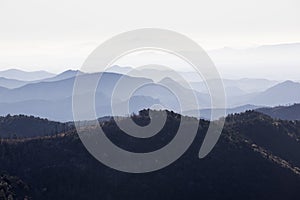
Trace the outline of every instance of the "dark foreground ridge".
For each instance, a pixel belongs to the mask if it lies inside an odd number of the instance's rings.
[[[300,155],[300,121],[291,121],[275,120],[265,115],[253,111],[249,111],[244,113],[228,116],[222,135],[212,152],[205,159],[199,159],[198,155],[201,144],[210,122],[204,120],[200,120],[198,133],[193,143],[186,153],[177,161],[164,169],[154,172],[143,174],[130,174],[116,171],[105,166],[93,158],[83,146],[75,130],[68,130],[54,135],[23,139],[2,139],[0,146],[0,168],[9,174],[18,177],[25,182],[29,189],[21,194],[17,189],[13,197],[17,199],[18,195],[28,196],[32,199],[44,200],[63,199],[87,199],[91,200],[96,199],[211,199],[298,199],[300,184]],[[108,137],[119,146],[128,150],[142,152],[160,148],[171,140],[176,132],[182,116],[168,111],[168,120],[164,127],[157,137],[150,138],[146,141],[137,140],[123,133],[116,125],[113,119],[101,123]],[[132,116],[137,123],[143,125],[149,123],[149,117],[147,111],[143,111],[138,115]],[[142,145],[137,144],[142,141]],[[34,128],[34,124],[30,125]]]
[[[51,121],[41,118],[32,116],[20,115],[16,115],[12,116],[10,115],[6,115],[8,116],[0,117],[0,138],[5,138],[16,139],[40,136],[46,136],[55,135],[60,133],[65,132],[73,128],[72,123],[63,123]]]

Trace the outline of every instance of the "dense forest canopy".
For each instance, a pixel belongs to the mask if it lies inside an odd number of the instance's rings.
[[[119,172],[105,166],[93,158],[83,146],[75,130],[71,129],[54,135],[23,139],[2,140],[0,147],[0,162],[1,170],[5,170],[8,174],[19,177],[29,186],[22,195],[29,196],[33,199],[158,199],[193,199],[197,198],[212,199],[274,199],[295,198],[300,186],[300,152],[299,136],[300,122],[296,121],[275,120],[268,116],[254,111],[247,112],[228,116],[221,137],[212,152],[204,159],[198,159],[199,150],[210,121],[200,120],[198,133],[193,143],[186,153],[177,161],[164,169],[154,172],[143,174],[134,174]],[[159,148],[168,143],[173,138],[182,116],[169,111],[167,122],[157,137],[153,137],[143,141],[131,138],[123,133],[116,125],[114,119],[107,120],[101,123],[108,137],[117,145],[127,150],[144,152]],[[148,111],[143,111],[132,117],[137,124],[146,125],[149,121]],[[46,124],[54,125],[49,122],[33,118],[37,127]],[[28,120],[26,116],[19,116],[19,121]],[[6,117],[6,121],[13,121],[12,117]],[[35,126],[33,122],[30,126],[33,130]]]

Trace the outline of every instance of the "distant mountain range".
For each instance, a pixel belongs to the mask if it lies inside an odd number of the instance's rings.
[[[31,83],[48,82],[58,81],[74,77],[78,74],[78,75],[83,74],[83,73],[77,70],[68,70],[57,75],[45,72],[45,75],[40,76],[41,72],[25,72],[20,70],[9,71],[12,73],[14,71],[21,76],[14,76],[11,74],[7,75],[6,71],[0,72],[0,82],[0,86],[10,89],[18,88],[26,85]],[[27,77],[24,81],[22,77],[22,76]],[[3,77],[1,77],[1,72],[3,72]],[[29,73],[29,77],[28,74],[28,73]],[[13,77],[15,78],[10,78]]]
[[[49,78],[54,76],[56,75],[45,71],[37,71],[29,72],[16,69],[7,69],[9,70],[0,71],[0,77],[6,78],[9,79],[13,79],[23,81],[32,81],[44,79]]]
[[[10,79],[2,77],[0,77],[0,86],[3,87],[10,89],[17,88],[25,85],[29,83],[29,81],[23,81],[14,79]]]
[[[199,108],[186,98],[187,105],[183,111],[175,93],[179,93],[185,97],[187,93],[192,93],[196,96],[201,114],[200,116],[206,119],[210,119],[210,98],[204,82],[190,82],[192,88],[189,88],[173,75],[174,79],[167,76],[167,71],[161,73],[160,78],[154,80],[140,76],[149,73],[154,75],[160,72],[151,68],[144,72],[140,71],[130,76],[118,73],[109,72],[89,74],[74,70],[69,70],[55,76],[47,75],[52,77],[37,80],[23,81],[0,77],[0,115],[15,114],[22,114],[33,115],[61,121],[69,121],[73,119],[72,110],[72,98],[75,76],[78,75],[85,85],[83,91],[79,95],[83,96],[92,92],[96,94],[96,112],[99,117],[112,114],[111,105],[111,96],[118,81],[122,79],[124,88],[116,94],[118,115],[124,115],[124,108],[128,105],[123,97],[127,95],[127,89],[136,85],[144,85],[134,92],[130,101],[130,113],[137,112],[141,109],[161,104],[163,108],[180,113],[195,116],[195,110]],[[223,79],[227,100],[227,114],[235,113],[262,107],[270,107],[289,104],[300,103],[300,83],[290,81],[280,82],[263,79],[241,79],[235,80]],[[98,79],[101,74],[102,78],[96,91],[92,91],[89,87],[92,82]],[[120,71],[121,67],[115,66],[112,71]],[[209,80],[213,85],[215,80]],[[16,76],[9,75],[10,77],[16,78]],[[31,72],[35,74],[42,72]],[[130,69],[128,66],[125,71]],[[45,77],[47,73],[43,73]],[[14,71],[7,71],[11,73]]]
[[[287,106],[279,106],[268,108],[261,108],[255,110],[262,113],[263,113],[272,117],[276,119],[289,120],[300,120],[300,104],[293,104],[295,105]]]
[[[211,118],[212,110],[212,109],[207,108],[209,109],[200,109],[199,111],[197,110],[190,110],[183,113],[186,115],[196,117],[207,120],[216,120],[220,118],[220,117],[224,117],[223,115],[219,115],[214,118]],[[225,109],[226,115],[241,113],[247,111],[259,109],[261,107],[257,106],[248,104],[246,105],[230,108]],[[214,109],[217,110],[224,111],[224,109]],[[199,113],[200,115],[197,114]]]
[[[280,83],[270,88],[263,92],[258,94],[250,100],[249,104],[250,103],[257,105],[270,106],[284,105],[296,103],[300,103],[300,83],[290,81],[286,81],[282,83]]]
[[[84,73],[78,70],[69,70],[65,71],[55,76],[48,78],[40,80],[40,81],[47,82],[51,82],[63,80],[75,77],[75,76],[84,74]]]

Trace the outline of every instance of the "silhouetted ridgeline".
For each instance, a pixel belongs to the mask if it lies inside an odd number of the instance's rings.
[[[30,137],[41,136],[54,135],[63,132],[67,131],[73,127],[68,123],[62,123],[58,122],[50,121],[49,120],[31,116],[20,115],[16,115],[12,116],[8,115],[4,117],[0,117],[0,137],[3,138],[19,138]]]
[[[23,140],[2,141],[0,147],[0,168],[12,175],[17,176],[29,184],[31,199],[78,199],[91,200],[96,199],[180,199],[298,199],[300,184],[300,169],[296,166],[300,166],[300,122],[275,120],[265,115],[252,111],[240,114],[230,115],[227,119],[222,135],[212,152],[206,158],[199,160],[198,154],[204,136],[210,122],[204,120],[200,120],[198,133],[193,143],[186,153],[178,160],[166,168],[155,172],[144,174],[130,174],[116,171],[105,166],[93,158],[86,150],[75,132],[71,131],[54,136]],[[171,140],[175,135],[182,116],[168,111],[167,123],[160,133],[152,138],[139,140],[123,133],[116,125],[113,119],[102,122],[102,126],[109,138],[119,146],[129,150],[142,152],[160,148]],[[132,117],[137,124],[146,125],[149,121],[148,111],[144,111]]]
[[[112,93],[116,87],[120,80],[124,81],[122,85],[134,86],[145,85],[135,92],[130,100],[129,108],[130,112],[137,112],[142,109],[150,107],[155,104],[159,104],[168,109],[179,112],[181,110],[177,99],[173,94],[182,94],[184,98],[188,93],[193,92],[197,99],[198,105],[191,103],[190,106],[186,107],[183,113],[189,113],[198,117],[199,108],[204,118],[210,119],[210,109],[211,105],[210,96],[205,82],[198,80],[200,77],[191,72],[181,72],[182,76],[187,78],[187,82],[191,84],[192,88],[186,87],[172,71],[152,69],[138,70],[132,69],[130,76],[122,74],[122,67],[115,67],[114,72],[85,73],[78,71],[68,70],[55,76],[50,74],[46,74],[39,76],[41,80],[31,80],[32,74],[39,74],[42,72],[24,72],[17,70],[10,70],[0,73],[0,115],[15,114],[22,114],[38,116],[57,121],[67,122],[73,120],[72,107],[72,99],[75,79],[81,80],[83,89],[75,96],[80,97],[92,92],[95,96],[95,109],[98,117],[112,115],[111,104],[112,95],[116,99],[125,99],[121,97],[129,92],[122,90],[113,95]],[[245,79],[236,79],[238,80],[223,79],[224,87],[226,94],[226,100],[229,114],[237,111],[243,112],[251,106],[253,110],[258,107],[284,105],[292,103],[300,103],[300,82],[287,81],[281,82],[263,79]],[[127,101],[115,101],[115,109],[121,113],[114,113],[114,115],[127,115],[120,109],[127,105]],[[90,88],[91,83],[98,83],[96,91]],[[11,78],[24,77],[28,77],[30,80],[16,80]],[[208,83],[215,84],[217,80],[211,79]],[[173,91],[168,91],[163,85],[169,88]],[[101,74],[101,80],[98,81]]]

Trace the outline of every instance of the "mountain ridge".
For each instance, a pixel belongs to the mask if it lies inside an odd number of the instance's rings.
[[[105,166],[92,157],[84,147],[75,131],[64,132],[53,136],[22,140],[5,140],[0,143],[0,165],[2,169],[21,178],[33,188],[29,195],[34,199],[58,199],[62,196],[66,199],[88,199],[95,200],[100,198],[121,199],[193,199],[200,196],[206,199],[263,199],[267,197],[273,199],[294,199],[298,197],[300,184],[299,165],[299,142],[300,134],[296,129],[300,127],[300,123],[291,123],[287,121],[279,121],[257,112],[249,111],[244,113],[230,116],[226,121],[224,129],[218,142],[211,153],[204,159],[198,159],[198,153],[206,131],[209,125],[208,121],[200,120],[198,134],[189,149],[174,163],[159,171],[143,174],[122,173]],[[103,122],[101,126],[109,139],[122,148],[134,150],[141,148],[145,150],[160,146],[172,139],[179,125],[181,116],[175,113],[167,112],[167,123],[156,138],[145,141],[139,141],[122,132],[116,125],[113,119]],[[138,124],[146,124],[150,119],[146,111],[142,111],[142,114],[130,117]],[[101,185],[103,187],[93,187],[87,186],[86,181],[97,186]],[[288,148],[278,148],[286,145],[290,144]],[[265,137],[274,139],[265,141]]]
[[[41,70],[37,71],[26,71],[18,69],[8,69],[6,70],[0,71],[0,77],[3,77],[9,79],[14,79],[22,81],[33,81],[46,78],[49,78],[56,75],[49,72]]]
[[[274,118],[285,120],[300,120],[300,104],[293,104],[295,105],[287,106],[281,106],[271,107],[267,107],[256,109],[256,111],[263,113],[270,116]]]

